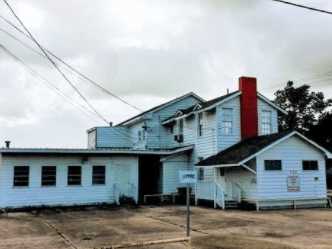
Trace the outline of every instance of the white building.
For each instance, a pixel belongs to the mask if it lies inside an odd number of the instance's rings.
[[[38,149],[4,148],[0,150],[0,208],[9,208],[32,206],[43,206],[92,204],[99,203],[117,203],[121,196],[131,197],[136,201],[142,200],[145,195],[156,194],[173,194],[182,186],[179,182],[179,170],[197,168],[199,179],[193,189],[197,203],[204,200],[213,202],[215,206],[224,208],[228,205],[247,202],[254,204],[259,208],[267,206],[275,206],[326,205],[326,197],[325,158],[332,158],[329,152],[296,131],[278,132],[278,115],[286,115],[284,111],[256,91],[256,78],[241,77],[239,90],[206,102],[194,93],[190,93],[153,108],[113,127],[96,127],[88,130],[88,149]]]

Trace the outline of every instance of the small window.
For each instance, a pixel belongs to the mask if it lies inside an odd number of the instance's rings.
[[[282,170],[282,161],[280,160],[265,160],[265,170],[270,171],[275,171],[273,170],[280,171]]]
[[[104,185],[105,183],[105,166],[93,166],[92,179],[92,184],[95,185]]]
[[[172,124],[170,127],[170,133],[173,134],[174,134],[174,126]]]
[[[184,122],[183,119],[180,119],[178,124],[179,128],[178,129],[178,133],[179,135],[183,135]]]
[[[219,175],[219,176],[223,176],[221,177],[225,176],[225,168],[220,168],[218,169]]]
[[[41,184],[43,186],[55,186],[56,184],[56,166],[44,166],[42,167]]]
[[[198,180],[203,181],[204,179],[204,168],[199,168],[198,171]]]
[[[203,113],[199,113],[198,115],[197,122],[197,130],[198,136],[202,136],[203,124]]]
[[[222,134],[225,135],[232,135],[233,125],[233,109],[231,108],[223,108],[222,111],[223,118],[222,121]]]
[[[68,166],[68,185],[81,185],[81,166]]]
[[[139,130],[137,135],[138,137],[138,141],[141,141],[142,139],[142,132],[143,131]]]
[[[15,166],[14,169],[14,173],[13,186],[18,187],[24,187],[29,186],[29,166]]]
[[[318,161],[312,160],[304,160],[306,161],[302,161],[302,167],[304,171],[317,171],[319,169],[318,165]]]
[[[272,134],[272,113],[273,112],[264,110],[263,112],[262,110],[261,125],[261,131],[262,135]]]

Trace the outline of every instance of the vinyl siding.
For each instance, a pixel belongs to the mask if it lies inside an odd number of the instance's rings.
[[[82,158],[40,157],[8,157],[4,157],[0,169],[0,207],[7,207],[37,206],[44,205],[70,205],[100,203],[104,202],[112,204],[115,200],[115,194],[124,195],[130,196],[137,199],[138,169],[138,161],[136,157],[125,157],[115,156],[111,158],[91,158],[86,162],[82,164]],[[30,167],[29,187],[13,187],[13,167],[21,165],[26,165]],[[52,165],[57,166],[57,179],[56,186],[48,187],[41,187],[41,167],[45,165]],[[67,186],[67,167],[72,165],[82,166],[82,182],[81,186]],[[98,186],[92,184],[92,165],[106,165],[106,184]],[[133,189],[131,185],[137,186]]]
[[[96,147],[99,148],[128,148],[133,146],[132,139],[130,135],[129,130],[125,127],[97,127],[96,130]]]
[[[240,106],[240,97],[236,97],[228,101],[217,106],[217,130],[218,128],[217,137],[217,143],[218,151],[224,150],[229,147],[237,143],[241,140],[241,127]],[[232,134],[228,135],[223,135],[222,132],[223,112],[223,108],[231,108],[233,111],[233,125]]]
[[[163,179],[162,192],[166,194],[168,193],[172,193],[177,192],[177,188],[181,187],[185,187],[185,185],[181,184],[179,181],[179,172],[180,170],[193,169],[193,164],[189,162],[189,158],[188,155],[182,154],[184,155],[180,155],[169,158],[168,160],[163,162]]]
[[[259,199],[300,198],[326,198],[326,186],[325,159],[323,154],[319,151],[299,138],[293,136],[270,149],[257,157],[257,194]],[[300,192],[288,192],[287,187],[287,178],[291,173],[291,171],[296,171],[300,179]],[[282,171],[264,171],[264,160],[282,160]],[[317,160],[319,164],[319,171],[302,171],[302,160]],[[313,180],[318,177],[318,181]]]
[[[161,122],[173,115],[180,109],[185,109],[199,102],[196,98],[190,96],[185,98],[156,112],[152,113],[152,119],[148,123],[149,129],[147,145],[150,148],[169,148],[181,145],[174,140],[174,135],[169,132],[169,129],[161,125]]]

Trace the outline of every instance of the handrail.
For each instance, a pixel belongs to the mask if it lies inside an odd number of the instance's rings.
[[[224,193],[223,186],[219,184],[219,183],[215,181],[214,184],[215,191],[214,198],[214,208],[218,207],[217,206],[217,204],[223,208],[221,209],[225,209],[225,197]],[[220,197],[219,195],[220,193]]]

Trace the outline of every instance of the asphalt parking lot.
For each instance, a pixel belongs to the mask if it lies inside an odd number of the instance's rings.
[[[19,248],[32,249],[50,248],[54,249],[71,248],[99,248],[128,243],[176,238],[185,236],[185,207],[177,206],[166,206],[164,207],[115,208],[106,207],[102,208],[90,208],[71,210],[45,210],[37,212],[21,212],[2,214],[0,220],[0,248]],[[174,249],[191,248],[208,249],[212,248],[225,249],[283,249],[300,248],[323,249],[332,248],[332,209],[318,209],[271,211],[265,211],[261,212],[232,210],[223,211],[200,207],[193,207],[192,212],[192,241],[190,245],[184,242],[149,246],[139,246],[139,248],[161,248]]]

